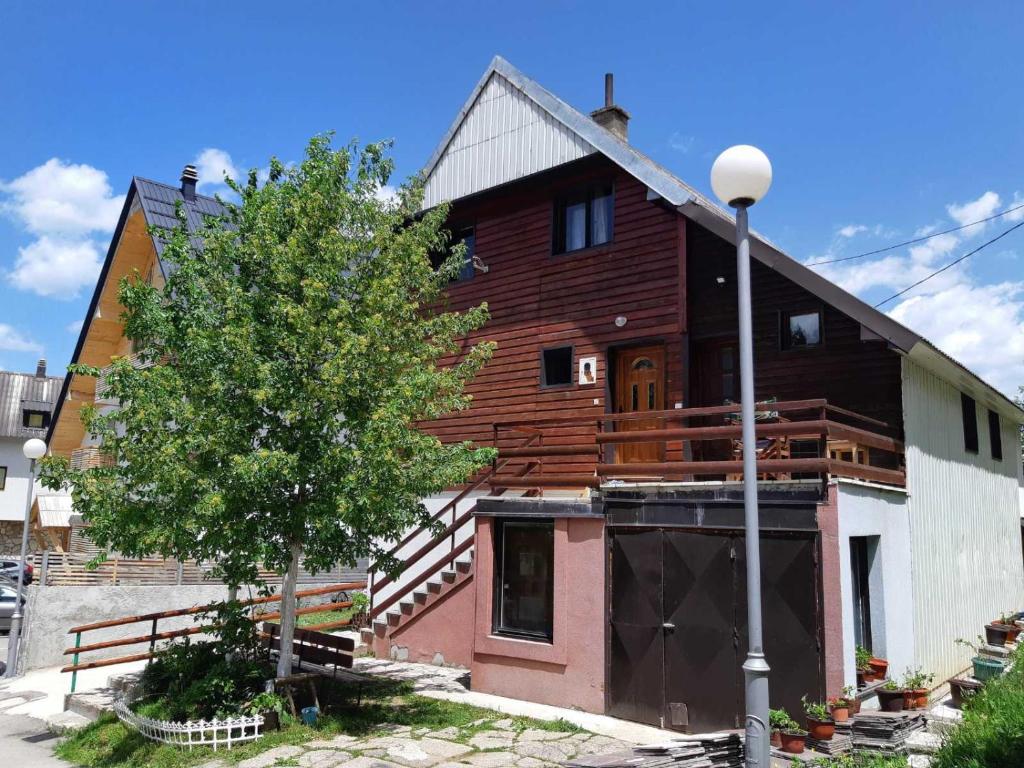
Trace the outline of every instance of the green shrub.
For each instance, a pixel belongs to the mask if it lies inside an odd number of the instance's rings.
[[[965,709],[962,723],[947,736],[933,763],[933,768],[1019,768],[1024,762],[1024,660],[1019,651],[1014,651],[1014,665],[1006,674],[987,683],[981,691],[970,700]]]

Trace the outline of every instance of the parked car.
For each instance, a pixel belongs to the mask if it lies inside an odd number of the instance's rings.
[[[19,560],[9,559],[0,559],[0,574],[7,577],[16,582],[18,574]],[[25,561],[24,584],[31,584],[33,579],[33,566],[29,563]]]
[[[16,595],[16,588],[5,586],[0,586],[0,632],[9,632],[11,628],[11,621],[14,611]],[[21,602],[23,607],[26,600],[23,595]]]

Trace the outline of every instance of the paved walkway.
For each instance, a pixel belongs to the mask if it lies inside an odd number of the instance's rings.
[[[55,757],[52,751],[59,738],[49,733],[43,721],[22,715],[0,714],[0,752],[6,765],[16,768],[68,768],[69,764]]]

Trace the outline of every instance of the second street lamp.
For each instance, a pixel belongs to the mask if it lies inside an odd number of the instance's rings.
[[[768,666],[763,649],[759,517],[757,493],[754,377],[749,239],[747,216],[748,208],[764,196],[770,187],[772,176],[771,164],[765,154],[751,145],[737,145],[723,151],[714,162],[711,172],[711,184],[715,193],[722,201],[736,210],[737,269],[744,499],[748,632],[748,652],[744,663],[746,715],[745,761],[747,768],[770,766]]]

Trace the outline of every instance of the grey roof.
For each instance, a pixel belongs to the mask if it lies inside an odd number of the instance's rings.
[[[52,413],[60,391],[62,378],[49,376],[38,377],[33,374],[28,374],[0,371],[0,438],[21,438],[44,437],[46,429],[32,429],[23,427],[23,410],[43,410]]]
[[[667,170],[544,88],[500,56],[495,56],[432,155],[423,172],[425,178],[433,171],[480,93],[493,73],[503,76],[556,119],[575,132],[610,160],[647,186],[649,199],[661,198],[684,215],[732,243],[736,240],[734,216]],[[915,332],[820,275],[784,252],[758,233],[751,231],[751,256],[837,308],[929,370],[962,389],[969,389],[974,396],[1018,422],[1024,422],[1024,411],[1005,395]]]

